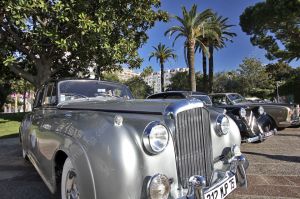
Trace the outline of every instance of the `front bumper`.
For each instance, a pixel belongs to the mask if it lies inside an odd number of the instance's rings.
[[[283,128],[287,127],[300,125],[300,118],[297,118],[293,119],[289,121],[287,121],[279,122],[279,126],[281,127],[285,127]]]
[[[177,198],[180,199],[204,199],[204,193],[208,192],[218,187],[224,183],[226,181],[232,177],[235,176],[238,187],[243,187],[247,188],[247,184],[246,169],[248,168],[249,164],[247,160],[244,155],[240,154],[242,155],[232,157],[232,158],[227,161],[230,165],[230,170],[225,172],[223,171],[216,171],[215,173],[218,177],[218,179],[209,187],[206,186],[205,178],[204,177],[195,175],[196,176],[191,176],[189,180],[189,186],[188,193],[184,196]]]
[[[257,136],[249,138],[243,139],[242,142],[251,143],[259,141],[263,141],[267,138],[276,134],[277,133],[277,129],[275,127],[274,129],[267,132],[263,132],[258,134]]]
[[[295,126],[300,125],[300,117],[296,117],[298,118],[292,119],[290,123],[291,123],[291,126]]]

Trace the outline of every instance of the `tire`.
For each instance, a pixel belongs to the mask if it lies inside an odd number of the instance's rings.
[[[20,135],[20,141],[22,149],[22,158],[26,161],[24,162],[29,162],[29,159],[27,155],[25,149],[24,151],[23,143],[21,137],[21,133]]]
[[[65,161],[63,168],[63,170],[61,180],[61,199],[80,199],[80,194],[78,189],[78,185],[76,180],[77,176],[77,174],[73,165],[70,159],[68,157]]]
[[[29,159],[24,149],[22,147],[22,155],[23,159],[27,162],[29,162]]]

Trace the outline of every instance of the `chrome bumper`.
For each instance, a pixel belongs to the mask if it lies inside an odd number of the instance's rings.
[[[244,155],[239,155],[241,156],[235,156],[228,160],[228,162],[230,165],[230,170],[225,172],[218,171],[216,172],[218,176],[222,176],[219,180],[209,187],[206,186],[206,182],[204,177],[196,175],[189,178],[189,186],[187,195],[179,198],[177,199],[204,199],[204,193],[213,189],[214,189],[222,184],[227,180],[233,176],[235,175],[237,184],[239,187],[243,187],[247,188],[247,181],[246,172],[245,172],[249,165],[248,161],[247,160]]]
[[[259,141],[263,141],[267,138],[276,134],[277,133],[277,129],[275,127],[273,130],[266,132],[261,133],[258,135],[257,136],[245,139],[242,140],[242,142],[250,143]]]
[[[300,119],[298,116],[297,118],[292,120],[291,122],[291,126],[293,126],[300,125]]]
[[[289,121],[287,121],[279,122],[279,126],[281,127],[285,127],[294,126],[300,125],[300,118],[298,117],[293,119]]]

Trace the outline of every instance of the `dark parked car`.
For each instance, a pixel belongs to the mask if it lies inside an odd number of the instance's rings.
[[[64,199],[109,199],[172,199],[224,198],[238,186],[247,186],[246,172],[248,163],[239,148],[241,141],[239,130],[234,121],[222,113],[208,111],[200,100],[139,100],[133,99],[130,91],[126,86],[116,83],[94,80],[60,80],[50,82],[41,87],[37,93],[33,111],[25,117],[20,126],[20,135],[24,157],[30,160],[52,193],[58,193]]]
[[[148,96],[148,99],[199,99],[207,105],[210,110],[217,111],[221,113],[225,110],[227,115],[235,121],[239,128],[243,142],[251,142],[262,141],[276,133],[277,131],[270,117],[266,114],[261,106],[255,107],[249,107],[245,105],[229,105],[221,104],[211,101],[210,97],[205,93],[200,92],[180,91],[169,91],[171,92],[166,92],[155,94]]]
[[[265,111],[272,119],[274,123],[278,129],[282,129],[291,126],[295,126],[300,124],[299,113],[299,105],[294,104],[272,103],[254,103],[250,102],[244,98],[244,97],[237,93],[213,93],[215,94],[210,94],[210,96],[214,102],[221,104],[232,105],[245,105],[251,108],[261,106]]]

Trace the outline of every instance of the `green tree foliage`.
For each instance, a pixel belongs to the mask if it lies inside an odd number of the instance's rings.
[[[138,99],[144,99],[149,95],[152,93],[152,88],[140,77],[134,77],[125,82],[125,83],[130,89],[134,97]]]
[[[142,73],[139,75],[143,78],[144,78],[151,75],[154,71],[152,67],[153,66],[148,66],[144,68]]]
[[[0,56],[0,94],[0,110],[1,110],[5,102],[6,104],[8,95],[12,93],[13,91],[13,85],[21,78],[16,77],[14,73],[11,72],[8,68],[3,65],[3,57]]]
[[[216,74],[214,79],[214,83],[213,92],[217,93],[220,92],[234,92],[241,93],[243,92],[241,83],[241,79],[236,71],[231,71],[227,72],[221,72]]]
[[[185,7],[182,7],[182,13],[183,17],[175,16],[175,19],[181,24],[170,28],[165,32],[165,35],[170,34],[170,36],[177,34],[175,37],[174,42],[181,37],[185,38],[185,46],[187,60],[189,68],[189,80],[190,90],[196,91],[196,80],[194,63],[195,57],[195,46],[197,41],[203,50],[207,49],[204,43],[200,39],[199,41],[200,36],[204,34],[203,27],[207,20],[209,18],[213,16],[213,13],[208,9],[200,13],[197,12],[197,7],[194,3],[190,11],[187,11]]]
[[[164,63],[171,58],[176,59],[176,54],[175,54],[173,49],[167,47],[163,44],[159,43],[157,47],[153,46],[154,50],[150,55],[149,58],[149,62],[154,56],[156,59],[156,61],[160,63],[161,75],[161,91],[164,92]]]
[[[190,91],[189,78],[188,72],[177,72],[175,75],[170,78],[170,81],[171,83],[167,88],[168,91]],[[197,87],[197,91],[204,91],[204,85],[202,84],[203,80],[203,76],[198,73],[196,73],[196,79]]]
[[[138,57],[137,49],[148,39],[146,31],[153,26],[156,20],[167,20],[167,14],[159,9],[160,5],[160,0],[154,0],[124,1],[119,0],[115,1],[108,0],[98,1],[93,0],[89,1],[80,0],[76,1],[72,0],[68,1],[24,0],[12,1],[14,0],[2,0],[0,3],[0,50],[1,56],[5,58],[3,62],[12,71],[16,74],[27,80],[36,86],[39,86],[53,76],[60,74],[70,73],[76,75],[78,71],[85,72],[89,64],[96,63],[98,71],[109,71],[113,69],[116,64],[127,64],[132,67],[139,66],[142,60]]]
[[[289,79],[291,74],[293,73],[293,68],[286,63],[284,62],[277,62],[279,63],[275,63],[266,65],[266,69],[269,74],[270,78],[271,78],[275,81],[284,81]]]
[[[251,43],[256,46],[263,48],[267,51],[266,58],[272,59],[281,58],[279,59],[290,61],[294,59],[298,60],[300,57],[300,28],[299,24],[300,18],[300,0],[266,0],[258,3],[245,9],[243,13],[240,17],[240,25],[245,33],[251,36]]]
[[[117,82],[121,82],[121,81],[116,73],[110,72],[105,72],[107,73],[103,73],[103,78],[100,80],[104,79],[102,80]]]
[[[259,60],[258,60],[254,58],[245,58],[241,64],[239,65],[238,74],[240,75],[242,88],[242,94],[246,96],[248,95],[253,96],[255,96],[263,98],[272,94],[273,94],[274,90],[274,84],[271,79],[270,79],[266,69]]]
[[[280,85],[279,92],[280,96],[284,96],[282,95],[289,96],[289,95],[293,96],[294,100],[294,102],[299,104],[300,102],[300,67],[298,67],[291,72],[289,77],[286,81],[281,87]]]

